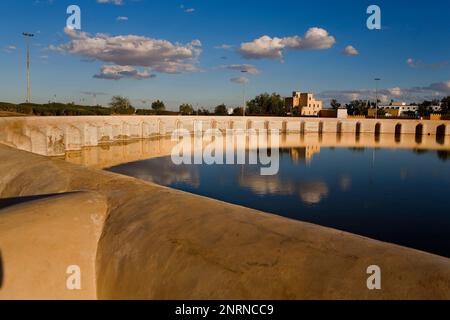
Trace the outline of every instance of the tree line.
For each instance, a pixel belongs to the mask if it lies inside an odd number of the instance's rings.
[[[284,99],[278,93],[267,94],[269,93],[264,93],[257,96],[253,99],[247,102],[246,105],[245,114],[250,116],[253,115],[281,116],[285,116],[288,114],[288,110],[286,109]],[[179,108],[179,113],[183,115],[199,115],[240,116],[244,115],[244,109],[242,106],[238,107],[229,107],[222,103],[222,104],[216,106],[213,111],[202,108],[195,110],[191,104],[182,104]]]
[[[418,107],[417,115],[415,112],[409,112],[411,116],[419,116],[426,117],[435,112],[432,108],[434,106],[441,106],[440,114],[446,115],[450,113],[450,96],[446,96],[441,100],[436,99],[434,100],[426,100],[420,103],[410,103],[409,105]],[[364,100],[354,100],[348,103],[344,104],[339,103],[336,99],[332,99],[330,103],[331,107],[334,109],[344,108],[347,109],[349,115],[368,115],[368,110],[376,107],[376,101]],[[382,110],[378,110],[379,115],[384,115],[385,112]],[[391,107],[394,101],[392,99],[389,104]],[[378,105],[381,105],[381,101],[378,99]]]
[[[229,107],[225,104],[221,104],[210,110],[206,108],[202,107],[195,109],[192,104],[184,103],[179,106],[178,112],[168,111],[164,102],[160,100],[156,100],[150,105],[150,109],[136,108],[133,106],[128,98],[120,96],[114,96],[111,100],[108,107],[78,105],[74,103],[54,103],[40,104],[28,103],[16,104],[0,102],[0,111],[14,112],[26,115],[47,116],[70,116],[93,115],[176,115],[200,115],[241,116],[245,113],[243,107]],[[250,100],[246,103],[245,114],[251,116],[299,116],[299,109],[295,108],[292,112],[286,108],[285,102],[281,95],[276,93],[263,93]],[[354,100],[345,104],[340,104],[335,98],[330,102],[332,109],[346,108],[349,115],[368,115],[369,108],[375,108],[377,102],[364,100]],[[433,111],[431,107],[437,105],[441,105],[441,114],[450,114],[450,95],[441,100],[425,101],[413,104],[418,106],[418,114],[421,116],[429,116]],[[385,113],[381,110],[379,110],[381,116]],[[410,116],[418,116],[415,113]]]
[[[186,115],[228,115],[241,116],[245,113],[243,107],[229,107],[224,104],[220,104],[212,110],[203,107],[195,109],[192,104],[184,103],[179,106],[178,112],[167,111],[165,103],[161,100],[157,100],[152,103],[149,109],[135,108],[128,98],[120,96],[114,96],[111,100],[108,107],[78,105],[74,103],[63,103],[51,102],[44,104],[26,103],[16,104],[0,102],[0,111],[14,112],[26,115],[45,116],[72,116],[95,115],[173,115],[177,114]],[[275,115],[279,116],[286,115],[286,110],[284,106],[284,99],[278,94],[270,94],[264,93],[247,102],[246,115]]]

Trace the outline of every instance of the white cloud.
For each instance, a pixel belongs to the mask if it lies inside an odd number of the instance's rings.
[[[180,5],[180,7],[183,11],[187,13],[191,13],[195,12],[195,9],[193,8],[186,8],[185,5],[181,4],[183,5]]]
[[[438,82],[440,83],[434,83],[427,87],[422,88],[425,90],[431,90],[440,93],[450,94],[450,80],[446,80],[448,81]]]
[[[245,84],[249,83],[249,79],[245,77],[237,77],[230,79],[231,82],[239,84]]]
[[[271,59],[282,59],[283,55],[283,50],[286,46],[281,43],[283,39],[277,38],[272,38],[268,36],[263,36],[251,42],[241,44],[240,48],[240,52],[242,56],[248,59],[262,59],[266,58]]]
[[[411,102],[417,102],[424,99],[433,99],[450,95],[450,80],[434,83],[427,86],[402,88],[398,86],[386,89],[378,89],[378,97],[383,103],[388,102],[392,99],[399,99]],[[359,99],[366,100],[368,99],[374,101],[377,93],[375,89],[359,89],[355,90],[325,91],[317,95],[318,97],[325,100],[336,99],[341,102],[344,103]]]
[[[321,28],[313,27],[308,30],[304,36],[305,37],[296,36],[280,38],[276,37],[273,38],[266,35],[252,41],[253,42],[242,43],[240,47],[239,51],[244,58],[251,59],[273,59],[282,60],[284,50],[287,49],[301,50],[316,49],[327,49],[332,47],[336,41],[334,37],[330,35],[327,30]]]
[[[155,77],[155,75],[151,74],[147,71],[139,72],[135,68],[128,66],[106,65],[101,67],[100,73],[94,75],[94,78],[100,79],[113,80],[118,80],[126,78],[141,80]]]
[[[115,19],[118,21],[127,21],[130,19],[126,16],[119,16]]]
[[[403,92],[401,88],[399,87],[396,87],[388,89],[389,92],[392,96],[399,97],[403,95]]]
[[[348,56],[355,56],[359,54],[358,50],[352,46],[350,45],[349,45],[344,49],[343,53]]]
[[[155,72],[166,73],[175,73],[192,72],[197,71],[198,59],[201,53],[201,43],[198,39],[186,44],[172,43],[166,40],[162,40],[133,35],[113,36],[99,33],[93,36],[87,33],[65,28],[65,33],[72,38],[70,42],[57,46],[50,46],[50,50],[69,53],[82,56],[89,59],[93,59],[122,66],[137,66],[146,67]]]
[[[254,74],[259,74],[260,72],[255,66],[248,64],[232,64],[230,65],[226,65],[221,67],[223,68],[236,71],[244,71],[250,74],[256,75]]]

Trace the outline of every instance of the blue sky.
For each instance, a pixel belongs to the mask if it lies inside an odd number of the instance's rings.
[[[111,0],[74,1],[54,0],[1,0],[0,5],[2,16],[0,23],[0,101],[22,102],[25,94],[25,42],[21,35],[23,31],[35,32],[36,36],[32,41],[32,99],[37,102],[55,100],[88,104],[93,102],[92,93],[97,93],[97,102],[105,104],[116,94],[128,96],[136,106],[142,107],[157,99],[163,99],[172,110],[185,102],[200,106],[211,107],[223,102],[230,105],[240,105],[243,94],[243,81],[247,81],[246,96],[250,97],[263,92],[276,92],[287,96],[294,90],[314,92],[325,100],[335,97],[344,102],[352,98],[373,98],[374,78],[381,77],[380,88],[384,99],[412,100],[450,95],[450,2],[442,0],[419,1],[393,0],[372,2],[352,0],[335,1],[327,0],[303,1],[228,0],[164,1],[136,0]],[[67,15],[66,8],[74,3],[81,8],[82,31],[65,31]],[[379,5],[382,15],[382,30],[370,30],[366,27],[367,7],[372,4]],[[240,69],[247,69],[250,73],[242,74]]]

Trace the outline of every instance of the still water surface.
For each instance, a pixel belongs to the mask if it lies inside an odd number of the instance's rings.
[[[274,176],[260,176],[260,166],[242,165],[174,165],[169,157],[156,158],[119,165],[107,170],[204,196],[248,207],[294,219],[334,228],[380,240],[450,257],[450,152],[403,149],[383,149],[299,147],[280,149],[280,172]]]

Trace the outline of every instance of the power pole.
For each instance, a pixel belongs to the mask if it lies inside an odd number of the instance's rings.
[[[26,57],[27,61],[26,62],[26,74],[27,80],[26,78],[27,84],[27,93],[26,102],[29,103],[31,102],[30,93],[30,43],[29,39],[35,36],[34,35],[34,34],[26,32],[24,32],[22,33],[26,40],[26,51],[27,49]]]
[[[244,77],[242,82],[243,84],[243,116],[245,119],[246,113],[246,80]],[[248,71],[246,70],[241,70],[241,73],[248,73]]]
[[[376,120],[378,117],[378,82],[382,79],[378,78],[373,79],[376,81],[376,103],[375,118]]]

